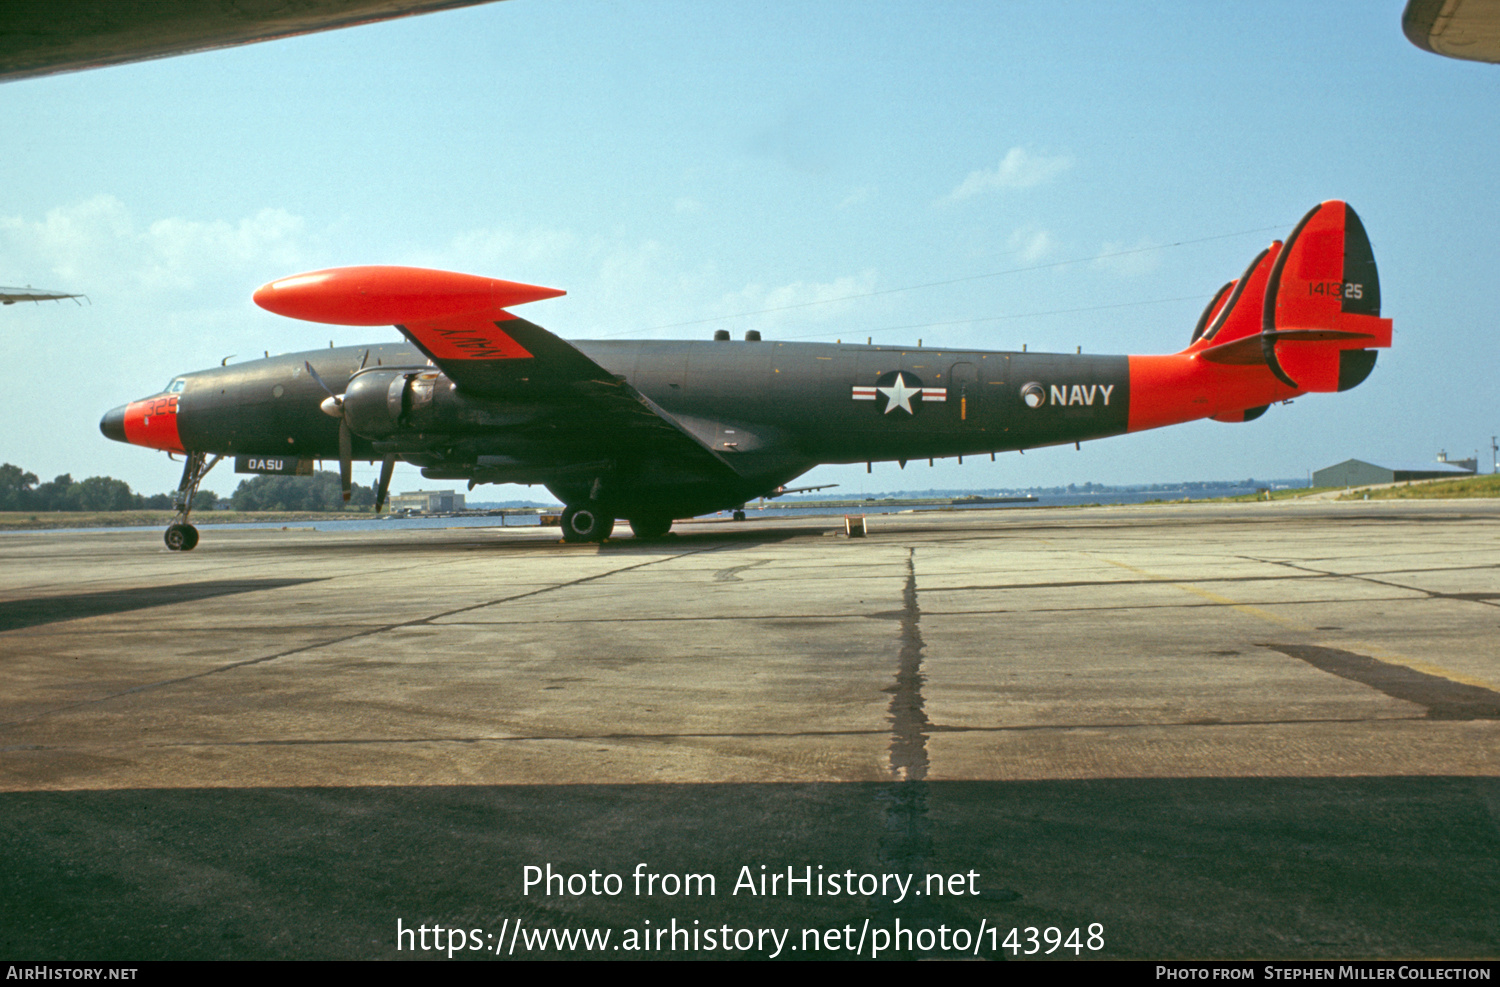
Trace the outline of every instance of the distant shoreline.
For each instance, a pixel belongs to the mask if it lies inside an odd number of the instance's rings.
[[[1298,499],[1314,496],[1335,500],[1500,498],[1500,473],[1451,479],[1441,479],[1365,487],[1297,488],[1272,490],[1267,494],[1174,498],[1166,496],[1149,500],[1133,500],[1133,504],[1241,502]],[[9,531],[93,528],[164,527],[174,519],[174,512],[163,510],[107,512],[52,512],[0,511],[0,532]],[[936,508],[951,506],[1051,506],[1034,496],[961,495],[929,498],[891,498],[767,501],[765,507],[786,510],[806,509],[813,510],[905,507]],[[197,525],[355,521],[381,520],[391,514],[360,511],[328,512],[288,511],[250,512],[252,511],[196,511],[191,520]],[[562,511],[560,506],[480,509],[439,515],[412,515],[416,518],[527,515]],[[1111,506],[1110,493],[1099,492],[1097,501],[1067,506]]]
[[[108,512],[64,511],[0,511],[0,531],[23,530],[44,530],[64,528],[164,527],[174,519],[175,512],[167,510],[141,510]],[[238,524],[348,521],[352,522],[378,520],[392,516],[391,512],[348,511],[332,512],[298,511],[195,511],[189,520],[196,526],[205,527],[227,524]],[[562,510],[558,508],[513,508],[455,513],[451,515],[412,515],[416,517],[530,515]]]

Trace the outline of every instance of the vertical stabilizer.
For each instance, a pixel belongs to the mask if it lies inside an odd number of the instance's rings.
[[[1308,213],[1293,231],[1270,273],[1262,316],[1262,355],[1274,374],[1286,384],[1304,391],[1345,391],[1363,381],[1374,367],[1377,348],[1391,346],[1391,320],[1380,318],[1380,293],[1377,270],[1368,237],[1355,211],[1340,200],[1323,202]]]

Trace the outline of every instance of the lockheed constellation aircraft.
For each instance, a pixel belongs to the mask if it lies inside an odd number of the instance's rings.
[[[426,478],[542,484],[563,502],[562,533],[567,541],[603,541],[622,517],[638,538],[662,537],[676,520],[733,507],[776,492],[815,465],[974,455],[1071,443],[1206,418],[1239,423],[1260,417],[1270,404],[1308,393],[1348,390],[1363,381],[1392,337],[1392,321],[1381,318],[1376,264],[1362,222],[1346,203],[1328,200],[1312,209],[1283,242],[1274,242],[1211,298],[1183,351],[1165,356],[1104,356],[763,341],[753,332],[734,342],[721,330],[713,341],[565,341],[507,309],[563,294],[562,290],[441,271],[379,266],[324,270],[275,280],[254,293],[256,303],[280,315],[336,325],[394,325],[408,341],[285,355],[176,376],[162,393],[111,410],[100,423],[111,439],[185,455],[176,516],[164,537],[172,550],[192,549],[199,537],[188,521],[194,494],[207,471],[224,456],[236,456],[242,471],[309,471],[314,458],[338,459],[347,500],[353,459],[383,462],[376,509],[385,501],[396,460],[417,464]]]

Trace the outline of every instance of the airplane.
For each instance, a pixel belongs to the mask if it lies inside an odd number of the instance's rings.
[[[193,494],[212,465],[234,455],[238,472],[308,472],[314,459],[337,459],[347,500],[353,459],[382,462],[376,509],[385,502],[395,462],[417,464],[428,479],[542,484],[566,505],[561,520],[563,541],[600,543],[624,517],[638,539],[664,537],[675,520],[732,508],[774,493],[816,465],[976,455],[1085,441],[1200,419],[1246,423],[1299,394],[1348,390],[1369,377],[1379,349],[1391,346],[1392,321],[1381,317],[1377,269],[1364,225],[1347,203],[1331,199],[1310,209],[1284,242],[1275,241],[1209,300],[1184,351],[1166,355],[1107,356],[767,341],[754,331],[735,342],[724,329],[702,341],[606,340],[567,342],[508,309],[565,293],[561,290],[445,271],[385,266],[336,268],[281,278],[256,290],[254,301],[272,313],[315,322],[359,326],[395,325],[406,341],[296,353],[178,375],[162,393],[110,410],[99,424],[107,438],[185,456],[176,516],[164,535],[169,549],[191,550],[199,538],[189,519]]]
[[[0,286],[0,305],[12,305],[18,302],[31,302],[38,303],[42,301],[87,298],[85,295],[36,289],[28,287],[20,288]]]

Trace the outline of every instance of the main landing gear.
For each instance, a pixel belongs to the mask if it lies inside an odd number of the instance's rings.
[[[615,520],[612,515],[608,516],[595,504],[566,506],[560,520],[564,542],[601,542],[607,539],[613,530]]]
[[[632,532],[637,539],[646,540],[652,540],[661,538],[667,535],[671,528],[674,519],[667,515],[646,515],[629,519]]]
[[[612,513],[592,502],[579,505],[572,505],[565,508],[560,519],[563,539],[568,542],[601,542],[607,539],[613,531],[615,520]],[[633,535],[640,540],[660,539],[669,533],[674,519],[668,514],[649,514],[630,518],[629,522]]]
[[[216,454],[210,461],[203,452],[191,452],[186,455],[183,475],[174,499],[176,515],[164,534],[164,542],[170,551],[191,551],[197,544],[200,538],[197,529],[188,522],[192,507],[192,502],[204,477],[223,457]]]

